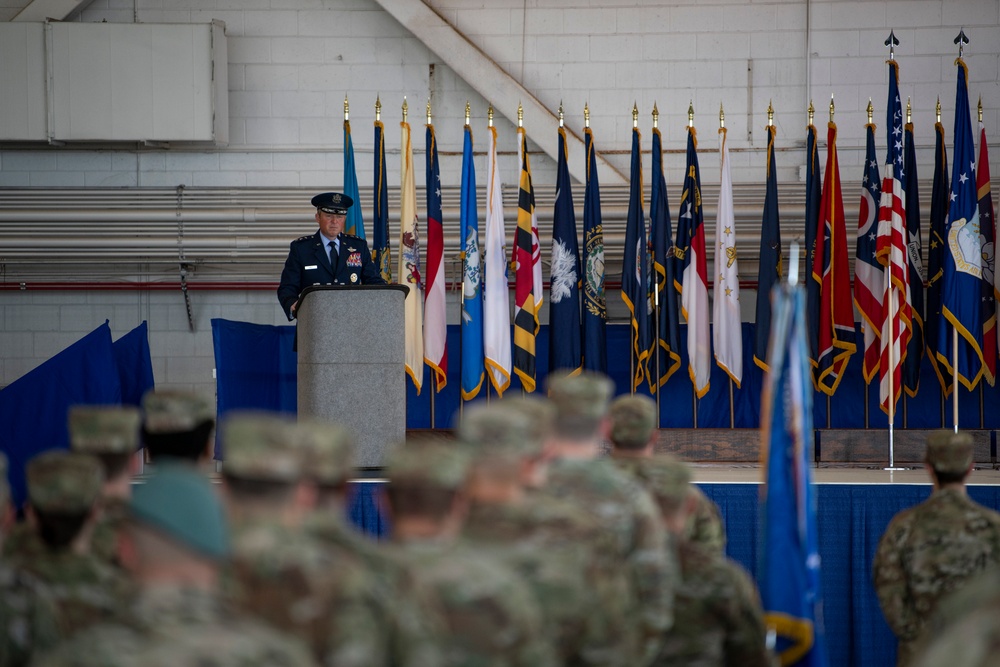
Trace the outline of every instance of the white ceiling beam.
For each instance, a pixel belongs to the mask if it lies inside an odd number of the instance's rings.
[[[65,19],[77,9],[84,5],[89,4],[92,0],[33,0],[13,18],[11,22],[42,22],[49,20],[61,21]]]

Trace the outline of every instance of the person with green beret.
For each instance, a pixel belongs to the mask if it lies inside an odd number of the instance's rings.
[[[220,592],[221,571],[231,552],[228,526],[222,503],[207,477],[185,465],[161,466],[135,489],[130,503],[130,517],[122,535],[120,560],[136,580],[139,591],[129,606],[127,622],[102,624],[88,629],[33,663],[43,667],[89,666],[100,667],[164,665],[265,666],[297,667],[315,664],[303,643],[243,614],[226,603]]]
[[[923,465],[933,481],[933,491],[927,500],[896,515],[890,522],[878,545],[873,564],[874,585],[883,614],[898,640],[897,665],[904,666],[913,664],[916,648],[925,635],[925,625],[934,613],[941,598],[981,573],[1000,566],[1000,513],[979,505],[968,497],[965,483],[974,465],[974,443],[969,433],[940,430],[932,433],[927,440]]]

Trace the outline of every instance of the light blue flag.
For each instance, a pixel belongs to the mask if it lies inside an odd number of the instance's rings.
[[[355,204],[348,209],[344,232],[365,239],[365,234],[358,182],[355,166],[354,152],[349,121],[345,120],[344,125],[344,193],[352,199]]]
[[[775,649],[783,665],[823,667],[827,664],[823,636],[815,492],[809,461],[813,451],[812,405],[813,390],[806,333],[804,288],[781,283],[772,290],[771,325],[767,357],[770,366],[765,377],[761,411],[762,448],[765,456],[765,482],[761,494],[761,543],[758,582],[768,630],[775,635]]]
[[[463,286],[461,332],[461,392],[463,400],[470,400],[476,396],[482,387],[485,374],[483,331],[483,308],[481,260],[478,232],[478,210],[475,169],[473,158],[473,139],[470,126],[465,125],[461,193],[460,232],[463,245]]]

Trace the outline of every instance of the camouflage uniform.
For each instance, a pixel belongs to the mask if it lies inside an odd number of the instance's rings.
[[[923,635],[925,624],[935,609],[939,599],[977,574],[1000,564],[1000,514],[977,504],[966,495],[964,487],[949,486],[933,492],[929,499],[896,515],[879,542],[873,565],[874,584],[884,616],[899,640],[898,665],[910,665],[915,642]],[[938,473],[963,474],[972,464],[972,443],[967,434],[932,434],[928,441],[926,460]]]
[[[717,553],[725,554],[727,536],[718,505],[711,499],[696,485],[692,484],[688,493],[695,497],[697,502],[694,510],[688,517],[685,533],[685,539],[700,544]]]
[[[960,589],[940,601],[933,618],[926,628],[924,640],[914,653],[913,667],[935,667],[942,664],[951,667],[982,667],[997,665],[1000,654],[1000,570],[995,569],[989,573],[973,578]]]

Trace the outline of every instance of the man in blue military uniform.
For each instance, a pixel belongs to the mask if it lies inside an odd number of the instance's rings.
[[[351,197],[341,193],[329,192],[317,195],[310,201],[316,209],[315,217],[319,227],[316,233],[293,241],[281,275],[277,296],[289,320],[295,319],[300,294],[307,286],[326,284],[356,285],[363,284],[385,284],[371,257],[370,251],[364,239],[343,233],[347,211],[354,203]]]

